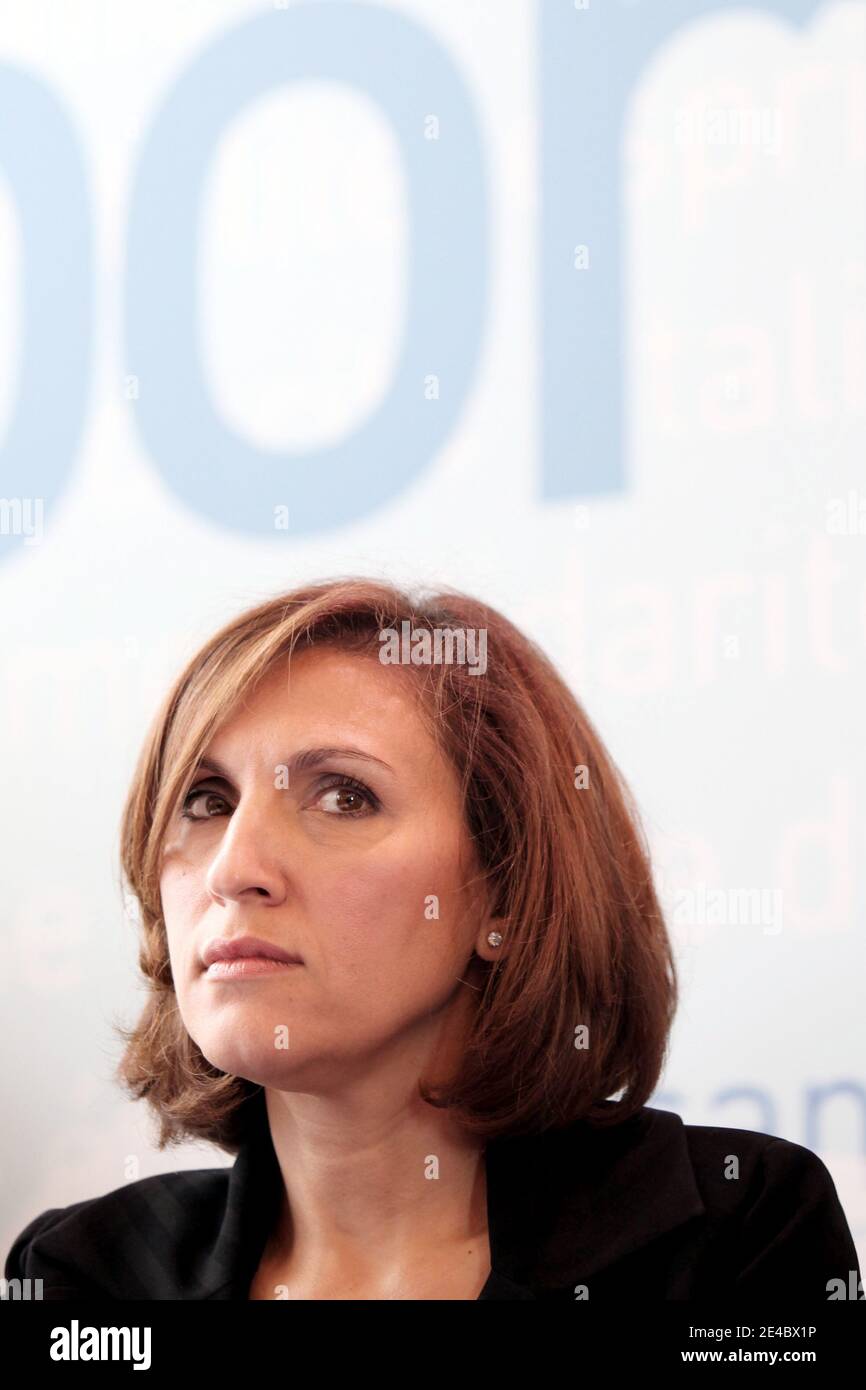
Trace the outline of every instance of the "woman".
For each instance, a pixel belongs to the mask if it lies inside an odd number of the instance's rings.
[[[140,964],[150,993],[139,1024],[124,1034],[121,1082],[159,1118],[159,1146],[202,1138],[237,1156],[233,1167],[163,1174],[36,1217],[13,1244],[6,1278],[43,1279],[43,1297],[226,1299],[552,1299],[762,1297],[769,1291],[825,1300],[860,1278],[853,1243],[828,1170],[809,1149],[753,1131],[684,1125],[679,1116],[646,1105],[661,1073],[676,1002],[676,974],[637,813],[617,770],[580,705],[540,650],[494,609],[452,590],[417,602],[386,583],[352,578],[300,587],[230,621],[189,663],[168,695],[143,748],[123,816],[121,865],[142,917]]]

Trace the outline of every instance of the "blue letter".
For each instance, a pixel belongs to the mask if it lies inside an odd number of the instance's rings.
[[[622,141],[633,90],[659,46],[684,24],[733,7],[774,12],[793,23],[805,23],[819,7],[820,0],[656,0],[633,6],[621,0],[590,0],[585,10],[571,0],[540,0],[540,90],[542,97],[542,204],[541,259],[542,349],[541,430],[543,457],[542,497],[548,499],[620,492],[624,488],[625,345],[623,287]],[[588,247],[590,268],[575,269],[575,246]]]
[[[476,365],[486,300],[487,238],[484,172],[475,114],[461,79],[443,49],[412,20],[380,6],[331,0],[271,11],[229,31],[203,53],[172,90],[145,144],[132,201],[127,292],[128,369],[141,380],[141,397],[134,407],[147,446],[172,490],[195,510],[230,528],[274,535],[274,505],[289,501],[289,534],[308,533],[356,520],[392,499],[422,473],[455,424]],[[246,104],[279,85],[317,77],[353,84],[380,102],[395,131],[405,156],[410,224],[408,304],[395,377],[382,404],[354,435],[332,446],[305,453],[260,449],[226,427],[209,397],[197,353],[197,221],[209,158],[228,123]],[[441,139],[425,140],[425,116],[438,116]],[[424,381],[434,375],[440,379],[440,399],[428,400]]]
[[[37,513],[41,534],[43,510],[49,515],[68,478],[82,430],[91,364],[92,246],[84,163],[76,137],[61,106],[39,81],[6,65],[0,69],[0,160],[12,189],[19,220],[21,255],[21,314],[16,395],[0,464],[0,562],[28,543],[21,535],[33,535],[30,518]],[[27,532],[8,520],[21,514],[27,520]]]

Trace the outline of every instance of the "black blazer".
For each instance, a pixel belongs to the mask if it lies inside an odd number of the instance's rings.
[[[492,1271],[479,1297],[500,1300],[674,1300],[729,1296],[736,1300],[777,1297],[806,1305],[836,1297],[863,1297],[855,1247],[830,1174],[819,1156],[798,1144],[750,1130],[685,1124],[676,1113],[647,1107],[613,1129],[592,1128],[585,1122],[541,1135],[489,1141],[485,1155]],[[5,1264],[6,1279],[42,1279],[44,1300],[245,1300],[281,1196],[281,1176],[266,1123],[229,1167],[172,1172],[135,1181],[100,1196],[41,1213],[16,1237]],[[732,1159],[738,1160],[739,1177],[731,1177]]]

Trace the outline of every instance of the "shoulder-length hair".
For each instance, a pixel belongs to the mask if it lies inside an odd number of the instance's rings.
[[[225,625],[192,657],[162,702],[142,748],[121,818],[121,866],[127,889],[137,899],[141,934],[139,962],[149,993],[136,1027],[114,1025],[126,1044],[116,1077],[131,1096],[146,1099],[159,1121],[159,1147],[202,1138],[234,1154],[263,1120],[262,1087],[212,1067],[185,1029],[175,996],[159,884],[163,840],[210,737],[260,678],[299,644],[325,643],[353,651],[380,654],[384,631],[486,631],[487,665],[483,675],[459,661],[400,666],[418,682],[421,709],[442,751],[458,772],[466,823],[497,914],[506,919],[508,954],[486,968],[458,1073],[436,1088],[419,1081],[420,1096],[433,1105],[450,1107],[456,1121],[483,1138],[563,1127],[583,1118],[595,1124],[620,1123],[647,1103],[662,1070],[679,990],[672,950],[654,886],[645,835],[631,793],[582,707],[546,655],[496,609],[453,589],[412,597],[386,581],[349,577],[305,585],[254,606]]]

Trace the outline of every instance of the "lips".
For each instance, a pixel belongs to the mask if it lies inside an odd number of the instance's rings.
[[[273,943],[257,937],[247,935],[233,938],[214,938],[207,943],[201,955],[203,967],[207,968],[218,961],[234,961],[252,958],[266,959],[289,964],[303,964],[302,958]]]

